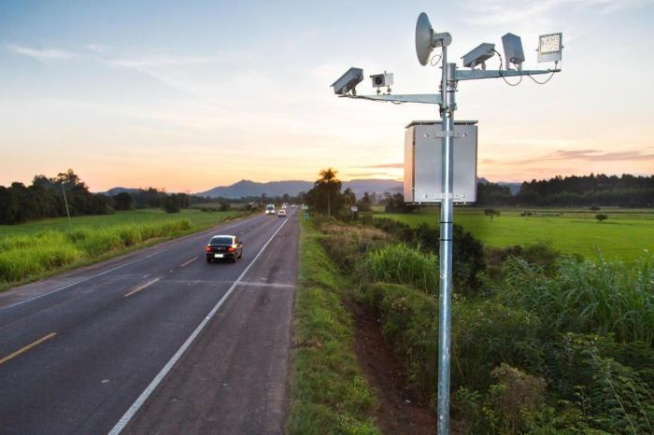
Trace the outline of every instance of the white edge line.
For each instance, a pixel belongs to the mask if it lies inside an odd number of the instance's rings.
[[[273,239],[288,221],[286,219],[282,224],[273,234],[264,245],[259,252],[228,290],[212,309],[198,326],[156,376],[111,430],[107,435],[116,435],[120,434],[145,402],[186,351],[192,344],[216,313],[229,297],[248,271],[256,262]]]

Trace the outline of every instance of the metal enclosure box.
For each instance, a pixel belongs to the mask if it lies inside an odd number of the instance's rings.
[[[523,49],[520,37],[511,33],[506,33],[502,38],[503,47],[505,58],[506,65],[506,69],[510,69],[511,64],[515,64],[520,69],[522,64],[525,60]]]
[[[442,150],[442,126],[440,121],[414,121],[408,125],[405,133],[404,190],[404,201],[410,203],[437,203],[442,201]],[[477,121],[455,121],[454,130],[455,135],[453,143],[453,202],[470,203],[476,201],[477,178]]]

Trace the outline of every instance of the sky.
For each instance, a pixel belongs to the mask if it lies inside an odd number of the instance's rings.
[[[209,0],[0,0],[0,185],[31,184],[34,175],[52,177],[71,168],[95,193],[115,187],[153,187],[172,192],[196,193],[246,179],[261,182],[285,180],[317,180],[320,169],[334,168],[341,180],[368,178],[403,179],[405,126],[414,120],[439,120],[438,105],[384,103],[336,97],[330,85],[351,66],[363,68],[365,80],[357,86],[358,95],[375,94],[369,75],[387,72],[394,74],[393,94],[438,94],[441,74],[437,48],[432,64],[421,66],[415,53],[415,26],[419,13],[426,12],[436,32],[450,32],[453,41],[447,50],[448,61],[463,69],[461,57],[482,42],[492,43],[502,52],[501,36],[509,32],[520,36],[525,54],[524,69],[553,69],[553,63],[537,64],[538,35],[563,32],[562,71],[540,86],[528,77],[458,82],[454,120],[478,120],[478,175],[494,182],[517,182],[571,175],[654,175],[654,86],[651,82],[654,72],[654,0],[547,0],[371,1],[255,0],[233,1]],[[487,60],[487,70],[499,68],[499,56]],[[535,76],[541,83],[549,76]]]

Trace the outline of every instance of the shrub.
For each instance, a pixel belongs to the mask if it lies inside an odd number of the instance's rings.
[[[544,364],[542,346],[539,336],[541,325],[540,319],[523,311],[517,311],[491,301],[474,302],[456,300],[452,317],[452,383],[455,387],[464,386],[472,390],[486,392],[492,382],[492,370],[504,363],[537,375],[543,368]]]
[[[608,356],[603,348],[607,343],[607,339],[595,335],[563,334],[549,353],[548,370],[551,377],[557,381],[552,384],[558,394],[575,404],[582,413],[585,424],[590,427],[611,433],[652,433],[654,428],[654,398],[651,392],[654,385],[647,383],[634,368],[624,365]]]

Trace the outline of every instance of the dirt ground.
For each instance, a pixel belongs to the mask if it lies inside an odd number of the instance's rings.
[[[402,370],[400,363],[383,339],[381,331],[381,324],[375,315],[359,306],[351,304],[349,308],[356,321],[356,329],[355,350],[360,364],[368,381],[375,389],[380,400],[380,406],[376,416],[378,424],[384,434],[405,434],[418,435],[427,434],[434,435],[437,431],[437,420],[434,412],[427,408],[426,404],[417,401],[416,395],[406,388],[407,383]]]

